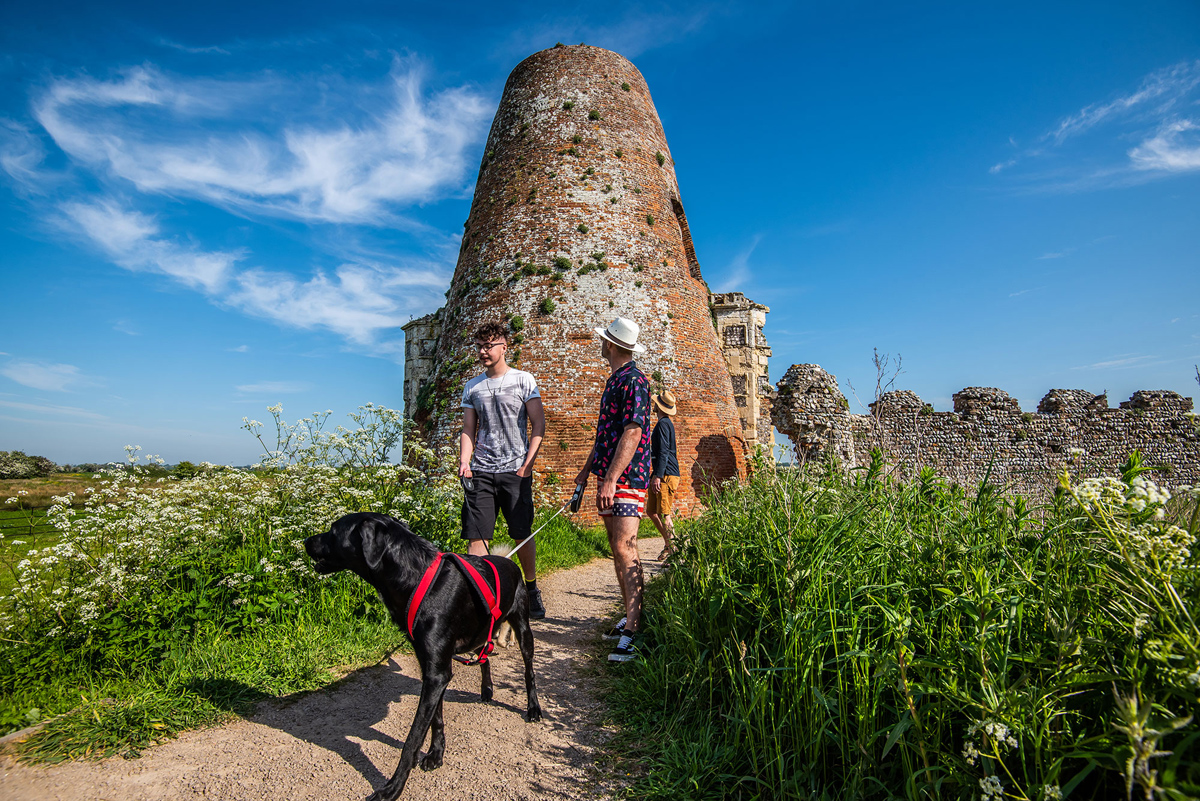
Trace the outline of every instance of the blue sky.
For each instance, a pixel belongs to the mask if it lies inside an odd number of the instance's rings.
[[[965,385],[1000,386],[1031,410],[1050,387],[1107,390],[1113,406],[1141,387],[1197,395],[1193,365],[1200,361],[1200,10],[1196,2],[947,4],[827,3],[758,5],[618,3],[576,5],[211,3],[189,8],[117,2],[106,4],[4,4],[0,11],[0,261],[5,297],[0,322],[0,445],[68,462],[117,460],[125,443],[177,460],[249,463],[259,450],[239,424],[281,401],[288,419],[330,408],[339,416],[366,402],[402,406],[403,322],[436,308],[450,279],[486,132],[508,73],[526,55],[560,41],[604,46],[630,57],[648,81],[668,136],[702,269],[714,290],[738,289],[773,308],[767,326],[774,380],[795,362],[815,362],[838,375],[854,409],[873,391],[872,349],[904,356],[898,385],[943,409]]]

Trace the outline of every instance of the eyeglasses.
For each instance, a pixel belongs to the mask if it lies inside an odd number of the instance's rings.
[[[489,351],[498,346],[507,344],[501,340],[497,342],[487,343],[474,343],[477,351],[485,352]]]

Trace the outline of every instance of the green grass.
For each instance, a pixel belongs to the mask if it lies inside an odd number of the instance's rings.
[[[23,759],[48,762],[116,754],[135,755],[148,745],[184,730],[249,713],[259,701],[323,688],[356,668],[378,662],[388,650],[409,648],[406,638],[391,621],[374,591],[350,572],[318,578],[302,556],[299,568],[292,564],[298,553],[272,529],[274,517],[264,513],[249,527],[242,525],[212,539],[183,539],[165,552],[152,580],[115,592],[95,620],[59,619],[52,613],[25,613],[23,626],[0,634],[0,734],[49,719],[49,723],[17,748]],[[540,573],[569,568],[609,552],[602,528],[582,529],[561,515],[538,535]],[[444,481],[433,491],[417,484],[410,516],[414,529],[464,553],[467,544],[456,535],[458,502],[444,494],[458,482]],[[388,507],[379,494],[394,493],[394,486],[358,487],[357,504]],[[56,533],[30,538],[30,547],[45,547]],[[8,560],[21,556],[8,540],[0,554]],[[308,523],[318,531],[327,520]],[[165,541],[171,541],[171,532],[158,531]]]
[[[718,799],[979,798],[983,782],[1000,782],[1008,798],[1125,798],[1125,761],[1129,760],[1138,797],[1193,797],[1200,793],[1200,728],[1171,719],[1199,715],[1200,637],[1189,610],[1200,608],[1200,568],[1194,555],[1171,570],[1139,552],[1133,526],[1121,528],[1118,513],[1083,511],[1065,492],[1044,508],[1032,509],[1021,498],[1004,498],[987,484],[970,493],[938,481],[929,471],[910,485],[889,482],[876,467],[860,475],[759,471],[750,485],[727,491],[697,523],[680,529],[683,550],[675,568],[649,586],[643,660],[608,672],[604,690],[622,730],[616,744],[618,755],[643,767],[630,797]],[[1171,507],[1176,520],[1195,529],[1194,501]],[[1127,524],[1153,520],[1151,510],[1128,514]]]

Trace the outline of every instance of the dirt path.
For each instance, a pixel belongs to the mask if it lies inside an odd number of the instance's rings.
[[[116,801],[175,799],[361,799],[387,781],[399,760],[400,748],[415,713],[420,687],[420,673],[414,657],[397,655],[383,664],[360,670],[330,690],[311,693],[290,704],[265,704],[254,716],[221,727],[192,731],[147,751],[141,759],[80,762],[49,768],[19,765],[6,757],[0,764],[0,799],[12,801],[89,798]],[[599,560],[540,579],[549,617],[534,623],[537,645],[535,664],[544,720],[538,724],[524,723],[524,681],[518,649],[499,650],[492,669],[496,696],[491,704],[479,704],[479,669],[458,666],[445,696],[446,750],[444,766],[430,774],[414,768],[401,799],[571,799],[606,797],[615,785],[594,767],[597,750],[610,735],[599,724],[601,705],[589,686],[600,631],[610,624],[619,593],[610,559]],[[662,566],[654,558],[663,545],[659,538],[639,541],[647,578]]]

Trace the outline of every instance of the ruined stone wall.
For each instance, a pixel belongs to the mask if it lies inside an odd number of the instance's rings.
[[[748,299],[740,291],[709,295],[709,301],[722,350],[731,379],[735,403],[738,409],[746,442],[764,446],[764,453],[769,457],[773,456],[773,435],[770,408],[774,390],[769,379],[769,360],[772,351],[767,342],[764,332],[768,307]]]
[[[646,83],[636,67],[614,52],[582,46],[557,47],[531,55],[511,73],[490,131],[446,307],[439,312],[441,325],[425,407],[410,412],[435,443],[454,443],[462,422],[457,402],[463,381],[478,370],[470,345],[473,330],[486,319],[508,319],[515,337],[508,361],[538,377],[547,414],[547,433],[538,467],[544,482],[561,481],[563,496],[591,449],[600,396],[609,372],[593,330],[622,315],[639,322],[648,352],[637,361],[645,373],[672,388],[679,400],[678,453],[684,488],[680,512],[693,513],[703,484],[741,474],[744,468],[742,426],[708,307],[708,295],[688,230],[670,151]]]
[[[910,475],[928,465],[947,478],[970,486],[990,473],[990,481],[1023,493],[1040,497],[1053,488],[1053,478],[1078,449],[1077,463],[1110,475],[1136,448],[1148,464],[1166,466],[1170,474],[1161,480],[1170,486],[1200,483],[1200,439],[1191,414],[1193,400],[1168,391],[1138,391],[1118,408],[1109,408],[1107,397],[1082,390],[1052,390],[1042,399],[1036,412],[1023,412],[1016,400],[1000,389],[971,387],[954,394],[954,412],[937,412],[911,391],[886,392],[872,407],[872,415],[852,415],[834,377],[816,365],[793,365],[779,383],[774,410],[775,426],[793,441],[801,458],[814,459],[836,456],[847,468],[869,464],[871,448],[880,446],[889,464],[899,466],[900,475]]]

